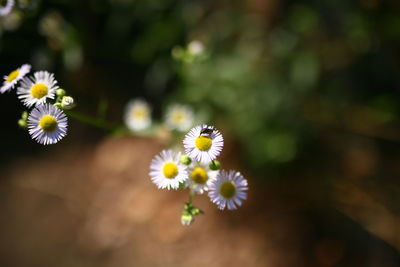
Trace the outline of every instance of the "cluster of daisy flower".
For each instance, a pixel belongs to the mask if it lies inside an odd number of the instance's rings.
[[[125,124],[131,132],[138,132],[148,130],[152,125],[152,119],[151,114],[152,110],[150,106],[147,102],[142,99],[133,99],[126,104],[124,119]],[[194,122],[194,115],[193,111],[190,107],[186,105],[176,104],[172,104],[167,108],[165,118],[163,123],[168,129],[173,130],[180,132],[186,131],[192,127]]]
[[[189,189],[189,200],[184,206],[180,222],[184,225],[190,225],[194,220],[196,215],[203,213],[201,210],[193,205],[193,197],[197,194],[202,194],[207,192],[211,202],[215,203],[219,209],[224,210],[224,209],[233,210],[242,205],[242,201],[247,198],[248,183],[241,173],[233,170],[228,171],[220,170],[220,162],[216,160],[222,150],[224,143],[223,136],[214,126],[200,125],[191,129],[184,138],[183,143],[185,154],[168,150],[164,150],[153,159],[150,166],[150,176],[153,183],[160,189]]]
[[[72,97],[67,96],[64,89],[59,88],[53,74],[46,71],[40,71],[36,72],[30,77],[26,77],[32,68],[29,64],[25,64],[3,77],[5,78],[0,89],[0,93],[8,92],[12,90],[18,85],[16,92],[22,103],[28,108],[32,108],[31,112],[23,111],[21,119],[17,122],[22,128],[27,128],[31,137],[39,143],[45,145],[57,143],[67,134],[67,117],[63,111],[64,110],[73,108],[75,105]]]

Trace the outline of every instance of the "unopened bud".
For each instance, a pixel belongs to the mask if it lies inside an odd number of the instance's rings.
[[[64,109],[73,109],[71,108],[75,107],[74,99],[72,97],[68,96],[64,96],[62,99],[61,104],[61,108]]]
[[[211,161],[211,162],[209,166],[210,169],[215,171],[220,169],[221,165],[219,161],[215,160]]]
[[[18,125],[22,128],[26,128],[27,126],[27,121],[22,119],[19,119],[18,121]]]
[[[64,89],[60,88],[56,90],[56,94],[58,97],[62,97],[65,96],[66,92]]]
[[[21,128],[25,128],[27,127],[27,123],[28,117],[29,115],[27,111],[23,111],[21,115],[21,119],[18,120],[18,124]]]
[[[181,217],[181,221],[182,225],[187,226],[191,225],[192,224],[194,220],[194,216],[189,213],[185,212],[183,212]]]
[[[180,159],[180,162],[185,165],[190,165],[192,161],[190,157],[186,155],[182,155]]]
[[[21,119],[26,120],[28,119],[28,115],[29,115],[27,111],[24,111],[21,116]]]

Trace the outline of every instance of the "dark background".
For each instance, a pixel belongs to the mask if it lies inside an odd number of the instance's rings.
[[[147,174],[151,158],[167,145],[157,137],[116,136],[69,118],[69,134],[58,144],[49,147],[37,144],[16,123],[23,108],[13,92],[0,95],[1,126],[0,175],[1,190],[0,241],[0,263],[7,266],[220,266],[228,264],[238,266],[399,266],[400,154],[399,102],[400,46],[400,3],[394,0],[322,1],[286,1],[264,0],[228,1],[127,0],[75,1],[19,1],[14,13],[0,20],[0,69],[3,76],[24,63],[32,64],[34,71],[47,70],[54,73],[59,83],[78,103],[75,111],[96,116],[99,102],[108,99],[107,120],[121,125],[125,104],[132,98],[143,97],[153,106],[153,121],[161,121],[167,104],[176,102],[191,105],[204,122],[216,125],[223,132],[226,142],[221,160],[224,167],[237,169],[244,173],[250,184],[249,199],[237,212],[220,212],[205,198],[199,198],[199,205],[207,212],[188,228],[180,226],[179,215],[186,196],[179,192],[162,192],[155,189]],[[187,43],[199,39],[206,47],[203,56],[198,59],[177,56],[171,52],[187,49]]]

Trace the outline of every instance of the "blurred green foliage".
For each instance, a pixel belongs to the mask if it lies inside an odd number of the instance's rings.
[[[94,87],[106,92],[112,86],[113,96],[119,97],[119,103],[127,102],[127,97],[144,96],[156,106],[163,106],[169,101],[181,101],[194,105],[200,114],[208,114],[208,120],[229,131],[243,146],[249,166],[256,168],[288,162],[312,146],[322,127],[382,138],[397,139],[397,135],[386,135],[384,130],[397,124],[399,112],[399,92],[400,2],[372,0],[346,1],[267,1],[249,0],[245,1],[155,0],[98,0],[84,1],[50,0],[43,1],[23,0],[11,17],[1,19],[2,34],[0,38],[1,69],[10,69],[23,62],[30,61],[36,69],[45,68],[74,76],[86,69],[96,69],[96,74],[88,77],[102,77]],[[196,59],[187,51],[187,43],[198,39],[204,46],[203,56]],[[73,90],[95,90],[81,87]]]
[[[225,6],[198,22],[197,26],[211,55],[208,59],[191,64],[183,64],[181,69],[182,91],[189,102],[208,107],[219,115],[219,122],[230,128],[246,148],[249,165],[258,168],[271,164],[292,161],[300,151],[307,151],[307,146],[312,146],[321,126],[334,130],[351,132],[375,138],[388,138],[380,128],[395,126],[399,112],[397,100],[399,95],[399,25],[394,22],[394,14],[399,14],[400,4],[394,1],[361,1],[349,3],[334,3],[327,1],[286,1],[279,6],[263,8],[261,1],[247,1],[238,6]],[[256,5],[254,9],[244,12],[252,4]],[[399,141],[397,134],[388,139]],[[362,117],[366,124],[362,124],[358,117]],[[359,120],[360,128],[352,120]]]

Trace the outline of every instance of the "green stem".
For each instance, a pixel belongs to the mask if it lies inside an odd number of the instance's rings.
[[[194,196],[194,191],[191,186],[190,188],[189,186],[189,198],[188,203],[191,204],[192,204]]]
[[[120,128],[120,127],[111,124],[103,119],[101,119],[91,116],[72,111],[67,110],[63,111],[69,116],[77,120],[92,126],[102,129],[107,131],[114,132]]]

